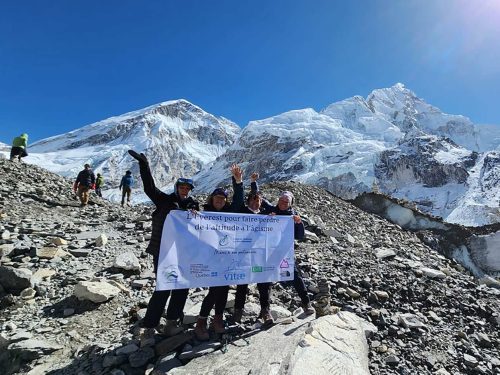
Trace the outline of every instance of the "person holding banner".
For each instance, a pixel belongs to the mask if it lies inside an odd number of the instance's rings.
[[[192,179],[180,178],[176,181],[173,193],[167,194],[159,190],[155,185],[151,172],[147,158],[143,153],[139,154],[132,150],[128,150],[129,154],[139,162],[140,173],[144,188],[146,194],[156,206],[156,208],[152,215],[152,231],[150,243],[145,251],[153,256],[154,268],[154,272],[157,272],[161,238],[165,220],[170,211],[174,209],[189,210],[199,210],[199,203],[189,196],[194,187]],[[159,323],[169,297],[170,299],[167,310],[167,323],[164,329],[163,333],[168,336],[173,336],[183,331],[183,327],[178,324],[183,315],[183,311],[189,291],[189,289],[176,289],[174,290],[155,290],[148,304],[147,311],[145,316],[141,323],[142,324],[140,335],[144,337],[154,334],[155,327],[157,327]]]
[[[201,341],[205,341],[209,340],[209,335],[207,327],[207,320],[211,310],[215,307],[215,314],[212,323],[212,327],[216,334],[220,334],[225,332],[223,314],[227,301],[229,289],[229,285],[210,287],[207,295],[203,301],[194,331],[197,339]],[[238,213],[244,205],[244,192],[242,180],[242,169],[234,163],[231,167],[233,191],[234,193],[231,205],[227,202],[228,191],[221,187],[216,188],[209,196],[207,202],[203,207],[204,211],[227,212]]]
[[[304,238],[305,234],[305,228],[300,217],[292,207],[294,197],[292,192],[288,191],[284,191],[280,193],[277,206],[273,206],[270,202],[265,199],[262,199],[261,204],[261,214],[280,215],[289,215],[293,216],[294,223],[294,238],[299,240]],[[315,313],[315,311],[312,305],[299,269],[295,263],[293,285],[301,300],[301,305],[306,315],[311,315]],[[258,191],[258,182],[257,184],[258,173],[254,181],[252,178],[251,191]]]
[[[247,205],[242,208],[241,213],[250,214],[262,214],[262,200],[263,202],[262,193],[257,188],[256,180],[257,180],[260,174],[254,172],[251,176],[251,184],[252,188],[247,198]],[[270,301],[272,282],[266,282],[264,283],[257,283],[257,287],[259,292],[259,300],[261,308],[259,319],[263,319],[264,325],[270,325],[274,323],[273,317],[270,313]],[[242,316],[248,290],[248,284],[237,285],[233,318],[236,323],[241,323]]]

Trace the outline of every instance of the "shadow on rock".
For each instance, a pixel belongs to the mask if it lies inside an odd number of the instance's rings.
[[[81,314],[90,311],[97,309],[99,306],[99,304],[86,300],[79,301],[76,296],[69,296],[59,301],[52,305],[47,306],[43,308],[44,314],[51,317],[60,318],[66,317],[68,316]]]

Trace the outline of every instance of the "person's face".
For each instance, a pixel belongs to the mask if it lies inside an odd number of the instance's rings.
[[[262,201],[262,198],[258,195],[251,197],[248,202],[248,204],[249,208],[255,211],[260,209]]]
[[[179,195],[181,199],[186,199],[188,196],[191,189],[191,188],[189,185],[185,184],[181,184],[177,186],[178,194]]]
[[[221,195],[216,195],[212,197],[212,204],[213,206],[216,210],[220,210],[225,206],[226,202],[226,197],[225,197]]]
[[[288,209],[290,206],[290,200],[286,197],[280,197],[278,201],[278,208],[283,211]]]

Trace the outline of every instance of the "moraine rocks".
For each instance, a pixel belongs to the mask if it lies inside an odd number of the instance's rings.
[[[188,332],[169,338],[160,333],[165,319],[151,337],[141,341],[136,334],[137,320],[143,317],[154,287],[152,258],[144,252],[151,234],[150,220],[153,206],[119,207],[92,195],[89,207],[80,208],[71,191],[72,182],[28,164],[15,164],[0,160],[0,233],[8,232],[8,238],[0,239],[0,366],[8,373],[29,373],[87,374],[183,373],[201,362],[223,374],[248,370],[245,366],[225,366],[220,362],[231,357],[262,359],[257,365],[266,373],[285,366],[299,373],[313,369],[316,374],[344,371],[377,374],[499,374],[500,290],[495,287],[499,279],[492,276],[477,280],[455,261],[429,247],[432,242],[374,215],[366,213],[319,188],[288,182],[273,183],[261,187],[266,197],[274,201],[280,191],[291,190],[295,196],[295,207],[303,217],[309,234],[305,241],[296,243],[296,259],[319,317],[302,317],[299,299],[291,284],[275,284],[272,289],[271,313],[278,323],[266,330],[260,327],[257,317],[260,310],[257,287],[250,285],[242,325],[244,333],[225,336],[231,342],[226,346],[212,332],[212,341],[202,345],[193,338],[192,331],[206,289],[191,290],[185,310],[184,326]],[[125,253],[133,255],[132,266],[116,267],[115,260]],[[37,256],[37,249],[61,249],[69,255]],[[274,349],[282,340],[290,355],[285,359]],[[358,357],[348,365],[339,357],[343,352]],[[106,234],[107,244],[95,243],[100,234]],[[51,181],[50,189],[41,187],[38,181]],[[232,313],[232,303],[227,303],[226,318]],[[93,288],[94,283],[105,287],[97,293]],[[356,338],[342,341],[351,332]],[[228,299],[234,303],[234,288]]]

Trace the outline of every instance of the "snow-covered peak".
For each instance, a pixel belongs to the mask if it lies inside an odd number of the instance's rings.
[[[488,142],[483,141],[477,129],[469,119],[460,115],[450,115],[427,103],[399,82],[392,87],[373,90],[366,99],[356,96],[330,105],[320,112],[342,122],[342,126],[369,135],[389,142],[399,140],[410,135],[433,134],[451,139],[455,142],[471,150],[480,151],[487,150],[483,148]]]
[[[224,152],[226,148],[233,144],[241,130],[236,124],[222,117],[214,116],[186,100],[182,99],[164,102],[97,122],[64,134],[42,140],[32,145],[29,151],[31,161],[52,171],[68,177],[74,177],[85,163],[89,163],[95,171],[103,175],[109,188],[117,186],[124,172],[130,169],[136,177],[138,173],[137,162],[126,153],[130,149],[145,153],[149,160],[157,186],[162,187],[170,185],[177,177],[194,175],[206,164],[212,161]],[[113,194],[119,194],[117,189]]]
[[[234,137],[241,130],[236,124],[222,117],[216,117],[184,99],[164,102],[99,121],[67,133],[42,140],[32,144],[32,152],[45,152],[59,150],[79,148],[84,146],[115,145],[126,143],[132,143],[141,148],[147,148],[155,145],[153,137],[172,136],[179,136],[189,131],[202,127],[213,132],[227,133]]]

